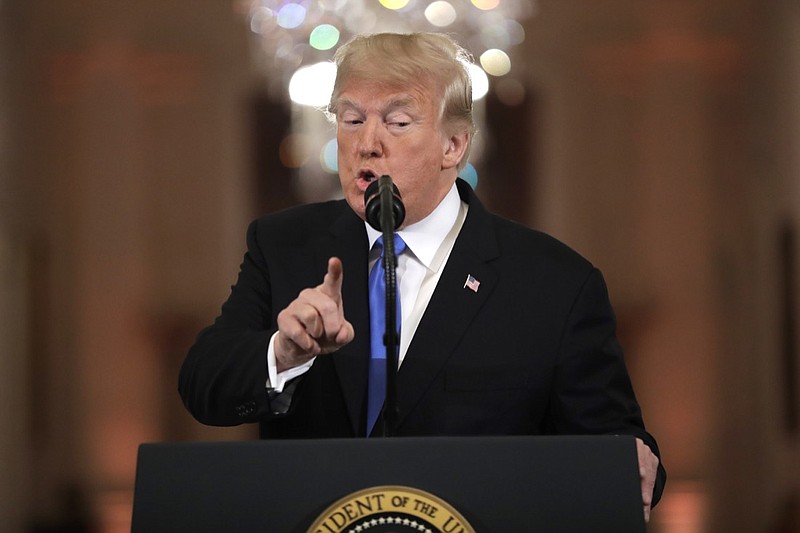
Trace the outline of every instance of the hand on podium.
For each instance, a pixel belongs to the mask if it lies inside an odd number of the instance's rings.
[[[641,439],[636,438],[637,452],[644,510],[645,521],[649,522],[653,493],[659,461],[659,459],[653,454],[651,450]]]

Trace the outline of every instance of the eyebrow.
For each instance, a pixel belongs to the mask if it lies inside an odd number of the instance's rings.
[[[384,113],[398,109],[409,108],[413,107],[415,99],[410,96],[402,96],[391,99],[380,111]],[[347,98],[340,98],[336,103],[334,107],[338,112],[344,108],[348,108],[363,111],[363,108],[355,102]]]

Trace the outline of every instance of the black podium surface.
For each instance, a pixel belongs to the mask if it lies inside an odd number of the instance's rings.
[[[332,504],[355,493],[378,486],[401,486],[420,490],[437,497],[456,510],[477,533],[554,533],[591,532],[638,533],[645,532],[634,437],[622,436],[559,436],[555,437],[453,437],[143,444],[139,450],[133,513],[133,533],[186,532],[240,532],[305,533]],[[315,532],[362,531],[362,529],[335,528],[345,522],[333,520],[319,525]],[[439,530],[451,533],[465,531],[455,519]],[[386,527],[362,528],[365,533],[399,530]]]

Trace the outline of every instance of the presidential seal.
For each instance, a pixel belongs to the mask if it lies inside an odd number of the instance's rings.
[[[475,533],[475,531],[458,511],[446,502],[427,492],[414,488],[402,486],[378,486],[359,491],[348,495],[329,506],[309,528],[307,533],[402,533],[406,532],[423,533]]]

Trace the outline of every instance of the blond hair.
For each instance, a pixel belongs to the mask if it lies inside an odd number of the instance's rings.
[[[385,33],[359,35],[338,49],[334,57],[337,73],[328,112],[333,117],[337,114],[336,106],[343,87],[348,80],[362,79],[384,83],[390,86],[415,85],[421,86],[432,85],[435,92],[443,98],[440,113],[441,124],[448,131],[462,126],[469,134],[467,149],[459,165],[459,171],[466,165],[472,138],[476,130],[473,115],[472,87],[468,67],[472,60],[472,55],[447,35],[429,32],[407,34]]]

